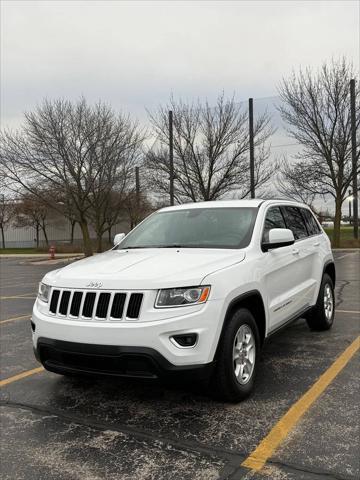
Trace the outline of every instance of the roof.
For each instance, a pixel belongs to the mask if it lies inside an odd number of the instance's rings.
[[[222,208],[245,207],[258,207],[265,200],[259,199],[246,199],[244,200],[225,200],[211,201],[181,204],[169,207],[162,208],[161,211],[177,210],[184,209],[207,208]]]
[[[253,207],[257,208],[262,204],[269,205],[274,204],[281,204],[305,207],[308,208],[307,206],[301,203],[294,201],[283,199],[268,199],[266,200],[257,198],[255,199],[227,200],[208,201],[204,202],[189,203],[181,204],[169,207],[165,207],[159,210],[162,211],[166,211],[187,209],[206,208],[230,208]]]

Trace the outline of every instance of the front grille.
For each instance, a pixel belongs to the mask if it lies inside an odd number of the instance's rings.
[[[128,307],[127,312],[127,317],[134,319],[138,317],[141,306],[142,300],[142,294],[140,293],[133,293],[130,298]]]
[[[64,289],[53,289],[50,302],[49,311],[51,314],[58,315],[71,319],[95,320],[112,321],[119,321],[127,319],[131,320],[135,320],[139,318],[141,306],[143,301],[143,293],[108,292],[83,291]]]

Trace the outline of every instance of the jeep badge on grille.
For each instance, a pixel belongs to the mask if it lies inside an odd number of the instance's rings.
[[[101,283],[103,282],[97,282],[91,281],[90,283],[85,286],[88,288],[101,288],[103,284]]]

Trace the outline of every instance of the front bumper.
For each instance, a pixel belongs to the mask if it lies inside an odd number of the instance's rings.
[[[34,349],[36,358],[42,363],[47,370],[62,374],[78,374],[146,378],[154,379],[170,377],[174,375],[181,376],[195,376],[200,379],[206,379],[211,375],[213,364],[177,366],[173,365],[154,349],[142,347],[128,347],[104,345],[94,345],[60,341],[41,337],[38,341],[36,350]]]
[[[209,301],[199,309],[191,312],[185,307],[181,309],[179,316],[174,316],[174,311],[169,312],[170,318],[153,321],[119,322],[105,322],[72,320],[46,315],[40,312],[35,302],[32,316],[33,328],[33,344],[35,351],[39,353],[43,339],[47,339],[44,343],[54,342],[67,342],[71,344],[82,345],[81,349],[94,347],[97,353],[106,352],[108,348],[118,350],[114,353],[137,353],[139,348],[144,349],[145,353],[156,352],[150,355],[159,364],[177,367],[189,367],[193,368],[211,363],[214,357],[222,326],[221,318],[222,301]],[[190,348],[179,348],[169,340],[174,335],[190,333],[197,334],[198,340],[195,346]],[[163,358],[164,362],[158,360],[157,354]],[[164,369],[171,371],[171,367]]]

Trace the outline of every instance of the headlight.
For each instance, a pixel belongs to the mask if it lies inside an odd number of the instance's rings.
[[[51,288],[50,286],[41,282],[39,283],[38,298],[44,302],[48,302]]]
[[[159,308],[179,306],[184,306],[204,303],[207,301],[210,291],[210,286],[200,286],[198,287],[191,287],[177,288],[165,289],[159,290],[155,303],[155,308]]]

